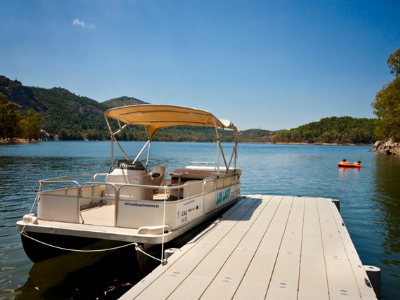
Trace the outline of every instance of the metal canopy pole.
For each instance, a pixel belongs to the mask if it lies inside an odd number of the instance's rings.
[[[116,135],[113,135],[114,141],[115,141],[122,152],[127,160],[128,160],[129,163],[131,163],[131,161],[123,149],[120,145],[118,141],[115,136]]]
[[[225,157],[224,152],[221,145],[218,132],[218,128],[216,124],[215,118],[213,118],[216,132],[217,140],[217,165],[218,163],[217,170],[217,174],[219,177],[219,156],[220,150],[222,155],[227,172],[228,170],[228,165],[227,165]]]
[[[227,171],[228,169],[228,165],[227,165],[223,149],[220,143],[220,149],[224,162],[226,169]]]
[[[236,162],[237,164],[237,156],[238,158],[237,149],[237,144],[238,144],[236,140],[235,143],[235,153],[234,166],[236,171],[237,166]]]
[[[112,169],[114,164],[113,153],[113,142],[114,138],[113,137],[113,133],[109,123],[108,120],[107,116],[105,116],[105,119],[109,130],[111,135],[111,167]]]
[[[144,126],[146,134],[147,134],[149,143],[148,151],[147,155],[146,164],[146,170],[149,171],[148,168],[149,159],[151,146],[151,137],[146,126]]]
[[[230,167],[233,157],[234,159],[234,170],[236,170],[236,166],[237,154],[237,143],[235,140],[235,145],[233,149],[231,157],[229,163],[229,167]]]
[[[146,165],[146,169],[148,169],[149,158],[150,154],[151,144],[151,139],[149,139],[149,143],[147,156]]]
[[[150,142],[150,140],[148,140],[141,150],[132,163],[133,164],[137,161],[144,150]]]
[[[114,159],[113,161],[113,141],[115,141],[129,163],[131,162],[129,158],[126,154],[123,149],[120,145],[118,141],[115,136],[117,134],[124,129],[127,125],[126,123],[122,128],[118,119],[118,123],[120,128],[114,134],[108,121],[108,120],[107,116],[105,116],[106,122],[108,127],[111,134],[112,148],[112,155],[111,160],[112,158],[112,162],[111,164],[113,168]]]
[[[220,144],[218,130],[216,123],[215,116],[213,119],[216,133],[217,141],[217,175],[219,178],[219,142]]]

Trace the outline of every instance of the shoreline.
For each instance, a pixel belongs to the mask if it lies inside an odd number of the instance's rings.
[[[0,141],[0,145],[3,144],[16,144],[25,143],[29,143],[29,141],[28,139],[18,138],[2,139],[1,137]],[[31,143],[35,143],[39,141],[37,141],[32,139],[31,142]]]
[[[374,146],[374,143],[368,144],[346,143],[347,144],[331,143],[316,143],[294,142],[272,142],[262,141],[264,142],[256,141],[241,141],[240,143],[245,144],[243,143],[265,144],[288,145],[305,145],[328,146]],[[11,138],[13,139],[3,140],[5,139],[0,139],[0,145],[3,144],[10,144],[29,143],[29,139],[17,138]],[[56,142],[61,140],[56,139],[58,140],[32,140],[31,143],[44,142]],[[153,141],[156,142],[175,142],[182,143],[199,142],[197,141]],[[89,140],[63,140],[66,141],[70,142],[83,141],[91,141]],[[92,140],[95,141],[101,141],[99,140]],[[110,141],[108,140],[102,140],[105,141]]]
[[[297,142],[299,143],[293,142],[270,142],[271,144],[288,145],[313,145],[332,146],[374,146],[374,144],[373,143],[369,144],[357,143],[348,143],[344,144],[336,143],[313,143]]]

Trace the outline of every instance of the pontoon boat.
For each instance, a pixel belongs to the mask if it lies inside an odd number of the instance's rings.
[[[226,209],[240,199],[240,182],[241,170],[236,167],[237,153],[238,131],[235,125],[230,121],[216,118],[213,114],[203,110],[177,106],[151,104],[127,106],[109,109],[105,113],[106,121],[111,134],[111,172],[92,175],[71,175],[39,181],[39,190],[33,206],[37,205],[37,214],[32,214],[33,210],[16,223],[16,228],[20,230],[25,251],[30,259],[35,262],[52,257],[44,253],[43,249],[70,249],[82,242],[79,247],[100,240],[114,240],[128,243],[153,244],[166,243]],[[200,162],[190,163],[184,168],[168,170],[162,165],[149,168],[151,141],[159,129],[176,126],[198,126],[215,128],[217,149],[217,155],[215,164]],[[129,125],[143,125],[149,139],[135,158],[131,159],[125,152],[115,136]],[[233,129],[234,141],[232,154],[229,160],[225,157],[219,137],[225,129]],[[114,146],[118,146],[125,157],[117,165],[114,159]],[[138,160],[147,147],[146,164],[142,163]],[[82,177],[86,177],[88,181],[82,183]],[[99,178],[106,178],[102,182]]]

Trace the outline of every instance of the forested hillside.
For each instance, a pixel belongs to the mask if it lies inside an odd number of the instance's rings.
[[[147,104],[149,104],[148,103],[133,97],[121,96],[123,97],[114,98],[103,102],[103,104],[109,107],[110,108],[128,105]]]
[[[103,115],[104,111],[109,108],[127,105],[144,104],[147,103],[136,98],[125,96],[111,99],[101,103],[87,97],[80,96],[60,87],[48,89],[37,87],[27,87],[17,80],[12,80],[0,75],[0,89],[10,102],[15,104],[16,108],[22,113],[26,113],[31,108],[40,114],[40,128],[49,134],[50,139],[57,138],[61,140],[108,140],[110,135]],[[180,127],[176,128],[167,128],[159,131],[153,140],[160,141],[187,141],[210,142],[215,140],[215,131],[211,128],[187,127]],[[268,142],[273,133],[272,131],[257,129],[250,129],[240,133],[240,141],[245,142]],[[142,126],[132,126],[121,132],[116,138],[127,141],[146,140],[147,136]],[[227,129],[221,137],[221,141],[228,142],[233,141],[233,133]]]
[[[36,98],[41,102],[46,103],[48,110],[41,112],[42,121],[40,124],[42,129],[54,136],[58,135],[60,139],[64,139],[83,140],[86,135],[90,135],[97,139],[106,139],[107,127],[104,120],[103,112],[109,107],[87,97],[78,96],[64,89],[60,88],[44,89],[45,88],[31,87]]]
[[[108,140],[110,136],[104,117],[104,111],[110,108],[126,105],[145,104],[147,103],[136,98],[125,96],[111,99],[101,103],[87,97],[77,95],[61,87],[49,89],[23,86],[21,82],[0,76],[0,91],[5,97],[3,111],[9,108],[8,100],[12,103],[22,116],[27,114],[29,110],[34,109],[29,113],[33,116],[37,112],[36,118],[40,128],[49,134],[48,139],[73,140]],[[324,143],[336,143],[340,144],[355,143],[375,143],[375,125],[373,119],[356,119],[351,117],[327,118],[289,130],[282,130],[278,132],[259,129],[252,129],[241,131],[239,137],[240,142]],[[160,130],[155,137],[155,141],[186,141],[209,142],[215,140],[215,131],[211,128],[187,127],[176,127]],[[128,130],[123,131],[116,137],[120,140],[134,141],[148,139],[142,126],[130,126]],[[233,133],[227,129],[220,139],[225,142],[233,142]]]
[[[287,130],[282,130],[276,133],[272,139],[273,142],[294,143],[313,143],[320,144],[325,143],[348,144],[371,144],[376,141],[375,134],[375,120],[366,118],[354,118],[346,116],[348,117],[337,117],[323,118],[318,122],[314,122],[286,131]]]

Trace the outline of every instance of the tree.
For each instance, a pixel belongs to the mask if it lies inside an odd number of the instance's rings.
[[[376,121],[376,136],[380,139],[386,140],[391,138],[396,142],[400,141],[400,48],[390,55],[387,61],[389,68],[391,68],[391,74],[394,74],[396,77],[393,81],[383,86],[383,87],[376,95],[375,101],[371,104],[374,109],[374,113],[378,118]]]
[[[69,140],[69,138],[68,134],[65,129],[61,129],[59,135],[59,140]]]
[[[378,138],[383,139],[387,139],[392,138],[396,142],[400,141],[400,76],[391,82],[385,85],[376,95],[376,97],[372,105],[374,109],[374,113],[378,118],[376,121],[376,134]]]
[[[390,73],[397,77],[400,76],[400,49],[397,49],[395,52],[389,55],[387,62],[388,65],[391,69]]]
[[[27,114],[20,122],[20,125],[23,131],[24,137],[28,139],[30,144],[32,139],[33,139],[37,140],[40,136],[41,130],[40,132],[39,122],[41,118],[39,114],[40,113],[35,113],[34,109],[30,109]]]
[[[17,136],[19,132],[19,128],[18,124],[21,118],[20,114],[15,105],[7,100],[7,97],[0,92],[0,135],[3,139],[10,138]]]

